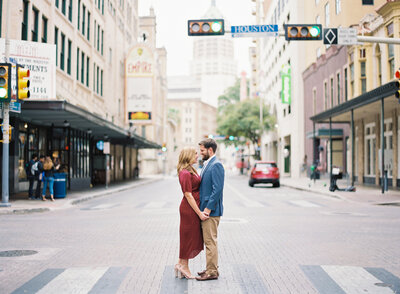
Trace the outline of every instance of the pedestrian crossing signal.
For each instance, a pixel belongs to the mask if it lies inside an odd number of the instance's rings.
[[[17,83],[16,88],[16,94],[18,102],[22,102],[26,99],[30,97],[30,93],[29,89],[30,83],[29,76],[30,78],[30,70],[25,68],[20,65],[17,64],[17,68],[16,79]]]
[[[290,25],[284,25],[285,31],[285,38],[287,41],[296,40],[322,40],[322,25],[318,24],[292,24]]]
[[[207,36],[220,35],[224,35],[225,32],[224,27],[224,19],[203,19],[199,20],[188,20],[188,35],[191,36]]]
[[[11,99],[11,71],[12,65],[9,63],[0,63],[0,102],[9,102]]]

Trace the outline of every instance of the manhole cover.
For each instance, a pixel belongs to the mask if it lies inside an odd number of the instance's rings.
[[[0,251],[0,257],[12,257],[27,256],[36,254],[39,252],[32,250],[11,250],[7,251]]]

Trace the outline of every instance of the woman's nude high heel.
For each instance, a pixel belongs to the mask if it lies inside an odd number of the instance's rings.
[[[180,271],[180,265],[178,264],[176,264],[174,268],[175,276],[177,278],[181,278],[182,275]]]
[[[196,278],[193,276],[194,275],[189,274],[183,270],[183,267],[181,267],[180,270],[181,277],[179,278],[194,279]]]

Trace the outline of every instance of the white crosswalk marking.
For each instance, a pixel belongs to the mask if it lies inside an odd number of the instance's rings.
[[[230,192],[231,191],[237,196],[241,199],[244,206],[250,208],[260,207],[264,207],[265,206],[256,201],[250,199],[236,189],[230,185],[226,183],[225,182],[225,186],[229,188]]]
[[[37,292],[37,294],[51,294],[55,293],[63,294],[67,294],[71,293],[76,294],[87,294],[90,290],[95,284],[104,274],[108,268],[106,267],[99,267],[95,268],[70,268],[66,270],[62,273]]]
[[[361,293],[364,294],[366,293],[393,294],[393,291],[389,288],[376,285],[383,282],[378,279],[361,267],[349,266],[321,266],[324,270],[346,293],[351,294]]]
[[[305,200],[293,200],[289,202],[297,206],[304,207],[320,207],[320,206]]]
[[[164,207],[167,203],[166,201],[154,201],[150,202],[143,207],[145,209],[159,209]]]

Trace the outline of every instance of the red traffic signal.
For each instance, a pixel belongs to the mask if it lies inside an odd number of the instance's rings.
[[[198,20],[188,20],[188,35],[191,36],[205,36],[220,35],[224,35],[225,32],[224,27],[224,19],[202,19]]]

